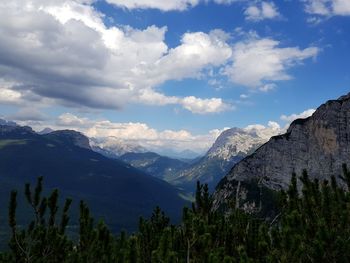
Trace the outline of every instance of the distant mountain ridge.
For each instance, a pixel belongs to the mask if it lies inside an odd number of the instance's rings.
[[[107,157],[116,159],[126,153],[143,153],[148,151],[143,147],[135,143],[133,143],[127,142],[115,137],[101,137],[99,138],[90,138],[90,145],[92,149],[93,150]]]
[[[13,122],[14,121],[9,121],[2,119],[0,119],[0,126],[18,126],[17,123]]]
[[[173,218],[179,218],[183,206],[186,202],[180,197],[181,193],[168,183],[148,175],[121,161],[107,158],[91,150],[88,138],[79,132],[67,130],[52,132],[41,136],[28,127],[0,125],[0,182],[2,186],[0,190],[0,207],[6,210],[10,190],[18,189],[20,193],[24,183],[36,181],[37,176],[44,176],[44,183],[47,190],[58,188],[62,196],[74,198],[76,206],[81,198],[89,204],[96,218],[103,217],[108,224],[115,230],[128,229],[135,229],[140,214],[146,216],[150,214],[155,206],[159,205]],[[25,219],[26,215],[22,214],[19,220]]]
[[[150,152],[146,152],[144,153],[127,153],[121,156],[119,159],[151,175],[166,181],[171,181],[174,174],[188,166],[188,163],[182,161],[177,159],[173,159],[168,157],[162,156],[156,153]]]
[[[289,184],[291,176],[293,172],[300,176],[303,169],[306,169],[312,179],[316,178],[320,180],[330,180],[332,175],[336,176],[340,184],[344,183],[341,177],[343,163],[350,164],[350,94],[343,96],[336,100],[331,100],[320,106],[311,117],[304,119],[298,119],[292,122],[289,128],[285,134],[273,137],[265,144],[260,147],[252,154],[236,164],[228,174],[219,184],[214,195],[215,207],[217,209],[221,207],[230,199],[236,199],[236,205],[245,209],[253,211],[259,209],[259,203],[262,201],[258,195],[252,195],[253,191],[259,192],[259,189],[273,190],[286,189]]]

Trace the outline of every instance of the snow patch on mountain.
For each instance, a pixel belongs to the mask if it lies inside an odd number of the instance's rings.
[[[280,134],[282,130],[278,124],[274,122],[270,122],[267,127],[260,125],[252,125],[245,128],[232,128],[224,131],[217,139],[213,145],[209,150],[206,155],[209,158],[216,158],[228,161],[237,156],[245,156],[251,153],[255,150],[261,145],[268,141],[272,136]]]
[[[90,138],[90,144],[93,150],[109,157],[118,157],[126,153],[143,153],[147,151],[145,148],[135,143],[126,141],[115,137],[101,137],[99,138]]]

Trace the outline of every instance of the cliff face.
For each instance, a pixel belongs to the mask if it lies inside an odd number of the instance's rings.
[[[234,198],[240,201],[235,206],[252,209],[258,209],[259,200],[248,200],[247,196],[248,190],[243,186],[250,182],[255,182],[261,187],[274,190],[287,189],[292,173],[295,172],[300,176],[303,169],[307,170],[311,178],[317,178],[321,180],[328,179],[333,175],[339,177],[342,173],[342,163],[350,164],[350,94],[341,97],[337,100],[332,100],[320,106],[312,116],[306,119],[298,119],[293,122],[286,133],[282,135],[273,137],[265,144],[258,148],[254,153],[235,165],[228,174],[219,184],[214,195],[214,206],[216,209],[220,207],[229,199]],[[342,183],[341,179],[337,180]]]

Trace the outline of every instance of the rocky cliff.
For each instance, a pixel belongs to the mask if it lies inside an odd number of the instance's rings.
[[[294,172],[300,175],[303,169],[307,170],[311,178],[317,178],[321,180],[328,179],[333,175],[337,177],[340,184],[342,181],[339,177],[342,172],[342,163],[350,164],[350,94],[343,96],[336,100],[331,100],[320,106],[311,117],[304,119],[298,119],[293,122],[285,134],[273,137],[265,144],[260,147],[252,154],[235,165],[224,179],[219,183],[214,194],[214,208],[218,209],[224,205],[229,200],[235,200],[235,206],[246,210],[255,211],[261,209],[260,204],[259,195],[255,195],[256,198],[252,200],[248,198],[249,194],[249,185],[254,184],[260,189],[265,189],[278,190],[287,188],[292,174]]]

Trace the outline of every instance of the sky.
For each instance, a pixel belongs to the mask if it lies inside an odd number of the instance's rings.
[[[348,93],[350,89],[350,0],[288,0],[270,1],[248,0],[13,0],[0,2],[0,117],[30,126],[37,130],[49,127],[56,129],[76,129],[91,137],[103,138],[112,137],[144,146],[151,150],[168,149],[179,151],[189,149],[199,153],[205,152],[223,130],[232,127],[255,128],[276,134],[283,131],[294,118],[310,116],[321,103]]]

